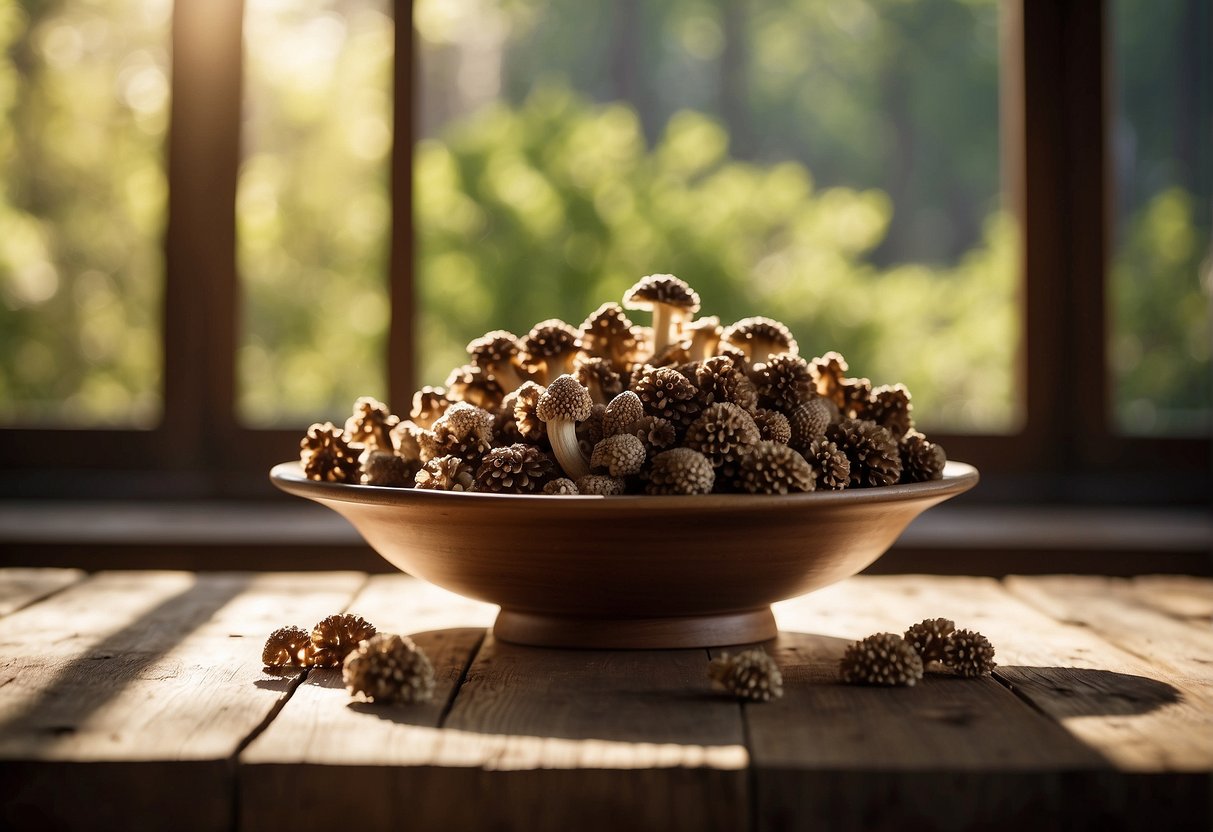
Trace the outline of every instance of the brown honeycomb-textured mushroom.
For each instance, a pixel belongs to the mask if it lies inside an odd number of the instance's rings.
[[[387,405],[372,397],[361,397],[355,402],[352,415],[345,422],[345,432],[351,444],[361,445],[369,450],[392,450],[391,432],[400,421],[398,417],[390,413]]]
[[[469,462],[476,462],[493,447],[493,416],[488,411],[464,402],[458,402],[451,406],[442,417],[435,422],[431,430],[420,435],[418,440],[421,452],[420,458],[424,462],[443,456],[457,456]]]
[[[528,372],[541,384],[547,384],[559,375],[571,373],[579,349],[578,332],[563,320],[549,319],[536,324],[522,341],[521,361]]]
[[[368,485],[403,488],[413,486],[415,474],[421,465],[418,460],[407,460],[393,451],[368,450],[360,456],[361,474],[361,483]]]
[[[595,403],[591,408],[590,412],[586,419],[577,426],[577,435],[579,444],[584,450],[585,454],[589,454],[594,446],[605,437],[603,425],[606,407],[602,404]]]
[[[542,493],[546,495],[563,496],[570,496],[580,494],[575,482],[565,477],[561,477],[549,481],[542,487]]]
[[[623,388],[622,377],[612,367],[608,360],[598,357],[587,357],[583,355],[576,360],[573,375],[579,382],[589,390],[593,401],[604,405],[621,392]]]
[[[463,492],[472,490],[475,478],[473,466],[456,456],[444,456],[429,460],[415,475],[416,488],[426,490],[437,490]]]
[[[517,396],[514,403],[514,416],[519,432],[525,441],[534,444],[539,444],[547,439],[547,427],[536,413],[539,401],[545,390],[544,387],[532,381],[527,381],[516,392]]]
[[[513,391],[526,380],[519,362],[519,349],[516,335],[507,331],[496,329],[470,342],[467,346],[470,362],[483,370],[497,385],[504,394]]]
[[[712,491],[715,480],[715,473],[710,461],[702,454],[689,448],[679,447],[658,453],[652,458],[651,463],[645,474],[647,493],[657,495],[707,494]]]
[[[890,633],[879,633],[849,645],[840,661],[839,669],[842,681],[851,684],[863,684],[885,686],[912,686],[923,677],[924,667],[921,659],[913,647],[898,635]]]
[[[745,351],[722,340],[717,347],[717,355],[731,359],[738,370],[744,374],[748,375],[751,370],[751,363]]]
[[[310,633],[296,626],[286,626],[278,629],[271,633],[263,647],[262,662],[267,667],[305,667],[311,665],[311,644]]]
[[[493,447],[503,447],[525,441],[519,428],[515,411],[519,392],[515,390],[506,394],[500,405],[494,413],[493,432]]]
[[[593,403],[588,390],[570,375],[561,375],[552,381],[540,397],[535,410],[536,416],[546,424],[548,438],[558,463],[568,477],[575,480],[590,473],[589,464],[577,442],[576,425],[590,416]]]
[[[535,493],[555,474],[555,464],[547,455],[534,446],[520,443],[506,447],[496,448],[486,454],[476,474],[475,490],[483,492],[516,494]]]
[[[751,451],[760,441],[760,433],[752,418],[746,411],[736,404],[724,402],[710,405],[687,429],[684,446],[702,453],[716,469],[726,469],[726,475],[731,477],[740,458]]]
[[[868,412],[871,404],[872,386],[870,380],[866,378],[845,378],[835,392],[836,402],[843,417],[850,418],[868,419]]]
[[[849,368],[845,359],[839,352],[831,351],[813,359],[809,363],[810,370],[815,381],[818,394],[832,400],[841,407],[843,401],[838,390]]]
[[[974,678],[991,673],[996,666],[994,659],[995,650],[991,642],[983,635],[977,632],[968,630],[957,630],[949,636],[944,648],[943,663],[947,668],[957,675],[968,678]]]
[[[680,432],[696,418],[700,409],[698,398],[698,388],[673,368],[663,367],[653,369],[643,375],[632,385],[632,389],[640,399],[647,414],[669,420]]]
[[[806,455],[811,444],[825,435],[826,430],[831,423],[832,412],[827,399],[813,394],[809,399],[787,413],[791,433],[788,444],[796,450]]]
[[[702,362],[714,356],[721,339],[722,329],[719,317],[713,316],[699,318],[682,326],[681,336],[685,342],[689,342],[686,348],[693,360]]]
[[[942,446],[931,441],[919,431],[911,429],[901,440],[899,444],[900,457],[902,462],[901,482],[920,482],[941,479],[946,465],[946,453]]]
[[[752,494],[783,494],[814,491],[815,487],[815,471],[801,455],[786,445],[770,441],[763,441],[756,444],[749,453],[741,458],[738,467],[738,484],[742,490]]]
[[[726,652],[709,662],[709,677],[717,689],[724,691],[739,699],[754,702],[768,702],[782,697],[782,674],[774,660],[762,649],[756,648],[731,656]]]
[[[414,393],[409,418],[416,426],[422,429],[430,429],[434,422],[443,415],[453,402],[446,395],[445,388],[425,386]]]
[[[872,389],[871,397],[866,409],[865,417],[887,428],[897,438],[904,436],[914,427],[912,413],[913,407],[910,393],[902,383],[890,386],[886,385]]]
[[[612,301],[604,304],[582,323],[578,335],[582,350],[590,355],[606,359],[617,373],[625,373],[640,357],[639,334],[620,306]]]
[[[672,448],[677,440],[677,432],[673,423],[666,419],[645,415],[632,424],[628,432],[640,439],[644,445],[649,458],[660,451]]]
[[[797,342],[785,325],[775,320],[765,317],[757,316],[743,319],[725,328],[721,335],[721,341],[741,350],[751,364],[766,363],[773,356],[784,354],[798,354]]]
[[[343,681],[351,695],[362,700],[378,703],[415,704],[429,701],[433,695],[435,684],[435,673],[428,657],[409,638],[391,634],[380,633],[370,638],[347,656],[343,665]]]
[[[344,483],[359,483],[361,476],[359,457],[362,448],[351,448],[342,429],[329,422],[311,424],[300,444],[300,458],[304,473],[310,480]]]
[[[807,362],[798,355],[782,354],[771,357],[766,363],[757,365],[753,371],[753,379],[759,395],[759,402],[762,407],[779,410],[787,414],[816,394],[814,382]]]
[[[646,459],[644,443],[634,435],[625,433],[601,439],[594,447],[590,462],[592,468],[605,469],[609,476],[619,478],[631,476],[639,473]]]
[[[392,446],[398,455],[407,461],[414,462],[420,462],[420,448],[419,437],[426,431],[411,420],[403,420],[392,429],[390,437],[392,442]]]
[[[903,636],[904,640],[914,648],[919,655],[925,667],[933,662],[943,661],[949,636],[955,631],[955,622],[945,618],[935,618],[922,621],[910,627]]]
[[[447,397],[457,402],[463,402],[490,411],[499,407],[505,392],[496,380],[491,377],[484,369],[473,364],[469,364],[453,369],[447,379],[445,385]]]
[[[349,614],[335,614],[327,617],[315,625],[310,635],[313,665],[324,667],[335,667],[341,664],[349,653],[358,647],[359,643],[374,636],[376,632],[376,628],[360,616]]]
[[[652,274],[644,277],[629,289],[624,295],[624,306],[629,309],[651,310],[653,315],[651,353],[655,356],[663,354],[669,345],[675,342],[679,329],[684,322],[689,321],[700,308],[700,297],[687,283],[671,274]]]
[[[628,390],[622,392],[610,401],[605,410],[602,428],[604,437],[614,436],[620,433],[629,432],[633,424],[645,415],[643,405],[641,401],[635,392]]]
[[[804,456],[816,473],[816,485],[819,490],[843,490],[850,485],[850,462],[845,453],[833,442],[822,438],[812,442]]]
[[[703,407],[720,402],[728,402],[738,405],[751,414],[757,409],[758,403],[757,389],[745,373],[739,369],[735,358],[730,356],[713,356],[701,362],[695,370],[695,381],[699,391],[699,401]]]
[[[903,472],[898,444],[889,431],[873,422],[864,420],[846,419],[827,429],[826,437],[847,455],[850,465],[850,486],[855,487],[877,487],[891,485],[898,482]]]
[[[662,352],[650,356],[647,363],[655,367],[676,367],[691,361],[692,357],[689,351],[690,341],[680,341],[676,340],[666,346]]]
[[[759,408],[753,414],[753,418],[759,429],[763,441],[771,441],[786,445],[791,439],[791,430],[789,420],[784,414],[778,411]]]
[[[576,488],[581,495],[603,496],[615,496],[624,494],[626,489],[626,483],[624,479],[601,474],[588,474],[576,480]]]

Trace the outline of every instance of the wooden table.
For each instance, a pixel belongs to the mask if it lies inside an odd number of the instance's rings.
[[[1210,829],[1213,747],[1213,582],[1191,579],[860,577],[776,607],[782,634],[767,646],[783,668],[786,695],[776,703],[744,706],[712,692],[706,674],[709,651],[577,652],[515,647],[487,632],[495,610],[399,575],[112,572],[88,576],[75,570],[0,570],[0,829],[415,829],[836,830],[1014,828]],[[342,609],[360,613],[384,630],[412,634],[436,666],[439,683],[434,703],[409,708],[353,704],[333,670],[272,674],[260,666],[264,636],[283,623],[305,626]],[[941,615],[987,634],[998,648],[998,673],[979,681],[933,677],[911,689],[862,689],[837,683],[836,662],[849,640]]]

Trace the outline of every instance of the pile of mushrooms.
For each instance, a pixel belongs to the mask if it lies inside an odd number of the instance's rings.
[[[309,479],[374,486],[517,494],[578,495],[746,493],[773,494],[881,486],[941,478],[946,457],[943,449],[914,428],[910,392],[902,385],[874,387],[868,379],[847,376],[848,363],[835,351],[806,361],[787,326],[766,317],[751,317],[723,327],[717,317],[697,317],[701,298],[683,281],[667,273],[644,277],[625,293],[622,304],[605,303],[576,328],[560,320],[545,320],[521,338],[504,331],[489,332],[467,345],[468,363],[453,370],[443,387],[419,389],[403,419],[374,398],[360,398],[342,429],[331,423],[312,424],[301,443],[301,462]],[[633,325],[624,309],[651,312],[651,327]]]

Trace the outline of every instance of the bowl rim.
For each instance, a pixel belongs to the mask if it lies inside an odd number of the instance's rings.
[[[476,504],[512,505],[515,510],[541,506],[546,510],[559,510],[560,506],[576,506],[581,509],[598,505],[603,510],[672,510],[735,509],[741,506],[772,509],[828,505],[852,505],[899,502],[955,496],[973,488],[979,480],[978,470],[971,464],[951,460],[947,462],[941,479],[876,487],[777,495],[724,494],[692,495],[579,495],[497,494],[477,492],[459,492],[312,481],[303,475],[301,462],[295,460],[275,465],[269,472],[270,482],[283,491],[310,499],[385,506],[439,506],[445,501],[457,501],[469,506]]]

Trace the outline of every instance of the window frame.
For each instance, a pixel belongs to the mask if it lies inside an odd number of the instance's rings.
[[[1210,439],[1127,436],[1114,432],[1106,357],[1107,304],[1105,294],[1114,182],[1109,167],[1111,0],[1001,0],[1001,123],[1004,191],[1020,222],[1022,327],[1017,373],[1023,395],[1024,426],[1014,435],[934,435],[953,457],[976,463],[986,480],[970,499],[986,502],[1204,503],[1209,492]],[[251,497],[272,495],[265,475],[271,465],[295,455],[302,429],[249,429],[236,418],[236,357],[241,314],[236,258],[236,196],[242,115],[243,0],[175,0],[172,23],[172,101],[167,153],[169,192],[165,250],[163,416],[151,430],[7,428],[0,430],[0,462],[12,473],[0,488],[3,496],[170,498]],[[414,245],[411,198],[416,65],[415,30],[398,24],[395,28],[393,143],[390,162],[392,210],[388,282],[391,316],[387,342],[389,400],[399,409],[410,400],[414,386]],[[412,0],[395,0],[395,20],[412,20]]]

